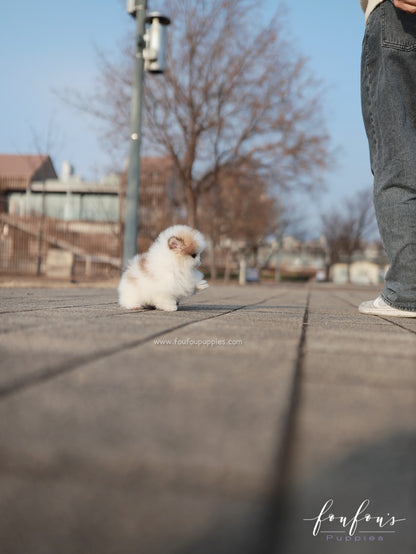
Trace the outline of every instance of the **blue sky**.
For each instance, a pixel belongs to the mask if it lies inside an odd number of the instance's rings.
[[[115,49],[119,49],[128,31],[134,29],[134,22],[126,13],[124,0],[74,0],[68,1],[36,0],[21,0],[2,2],[0,24],[0,73],[2,77],[0,91],[0,153],[30,153],[45,150],[48,142],[48,127],[52,129],[53,138],[48,149],[58,172],[64,160],[69,160],[84,178],[100,179],[111,164],[99,143],[97,124],[87,117],[71,110],[54,95],[53,90],[73,87],[87,92],[93,88],[97,67],[96,46],[110,53]],[[337,149],[336,166],[325,176],[327,191],[319,201],[311,204],[308,199],[311,228],[317,228],[317,212],[341,201],[346,196],[365,187],[371,187],[372,179],[369,167],[367,143],[361,117],[359,82],[361,44],[364,30],[364,18],[357,0],[297,0],[286,2],[288,31],[296,51],[309,58],[309,66],[324,85],[325,91],[323,99],[324,112],[333,148]],[[278,4],[277,0],[265,0],[267,7],[272,14]],[[158,9],[157,0],[150,0],[150,9]]]

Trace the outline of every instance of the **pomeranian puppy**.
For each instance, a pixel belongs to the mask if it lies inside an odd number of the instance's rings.
[[[198,231],[185,225],[175,225],[161,232],[148,251],[132,258],[123,274],[118,289],[119,305],[126,309],[153,308],[166,311],[176,311],[180,300],[190,296],[198,291],[206,289],[209,285],[203,278],[203,274],[197,270],[201,263],[200,256],[206,245],[203,235]]]

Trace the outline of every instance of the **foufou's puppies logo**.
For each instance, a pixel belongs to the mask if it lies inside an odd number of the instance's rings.
[[[312,533],[315,537],[321,533],[326,535],[326,541],[333,540],[335,535],[341,535],[335,540],[347,540],[351,541],[353,536],[356,543],[360,540],[379,540],[383,540],[383,535],[388,533],[392,534],[396,532],[395,528],[397,524],[406,521],[406,519],[389,513],[382,515],[371,513],[369,508],[370,500],[366,499],[359,505],[355,513],[346,515],[344,514],[337,514],[331,509],[334,503],[334,499],[330,499],[325,502],[317,515],[309,518],[303,518],[303,521],[314,522]]]

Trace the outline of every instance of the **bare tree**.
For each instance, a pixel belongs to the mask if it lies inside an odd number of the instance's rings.
[[[220,172],[216,186],[212,186],[201,198],[201,208],[198,212],[199,227],[211,238],[211,275],[215,275],[215,257],[220,242],[227,244],[225,255],[227,261],[226,265],[226,275],[228,275],[233,251],[238,246],[237,253],[246,255],[251,254],[256,259],[259,247],[263,244],[265,237],[273,232],[276,226],[276,218],[275,199],[270,193],[267,185],[255,169],[244,166],[230,170]]]
[[[322,232],[326,239],[327,251],[327,278],[329,274],[330,267],[344,257],[348,266],[348,281],[350,281],[350,268],[353,254],[362,247],[362,243],[364,238],[374,232],[376,225],[372,195],[371,191],[365,189],[344,200],[339,204],[343,207],[337,209],[333,208],[321,216],[322,226]]]
[[[170,156],[182,185],[190,225],[196,225],[198,204],[203,194],[216,185],[221,171],[254,164],[270,182],[286,189],[311,190],[319,180],[319,174],[328,162],[328,138],[321,116],[319,87],[308,71],[305,60],[294,53],[293,45],[287,43],[282,19],[278,15],[266,24],[261,23],[261,2],[250,0],[209,0],[198,2],[191,0],[169,0],[164,7],[173,18],[168,37],[166,71],[164,77],[147,75],[145,84],[144,147],[146,153]],[[131,53],[127,59],[112,61],[101,55],[97,90],[88,98],[74,94],[65,96],[71,102],[105,121],[106,138],[127,145],[130,98]]]
[[[61,140],[57,132],[55,124],[54,115],[51,115],[49,120],[45,139],[43,140],[41,136],[33,126],[31,129],[33,143],[39,156],[40,156],[44,153],[51,157],[51,148],[56,146],[57,142]],[[41,273],[43,259],[44,241],[43,237],[44,233],[46,215],[45,212],[45,200],[46,202],[45,191],[46,181],[48,172],[46,166],[43,164],[39,177],[42,184],[42,192],[41,211],[38,236],[37,255],[37,264],[36,275],[40,277]]]

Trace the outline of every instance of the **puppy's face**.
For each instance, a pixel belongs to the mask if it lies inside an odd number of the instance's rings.
[[[195,235],[191,233],[186,233],[179,236],[171,236],[168,240],[168,247],[177,257],[179,262],[191,268],[197,268],[201,263],[200,255],[203,249],[204,245],[200,243]]]

